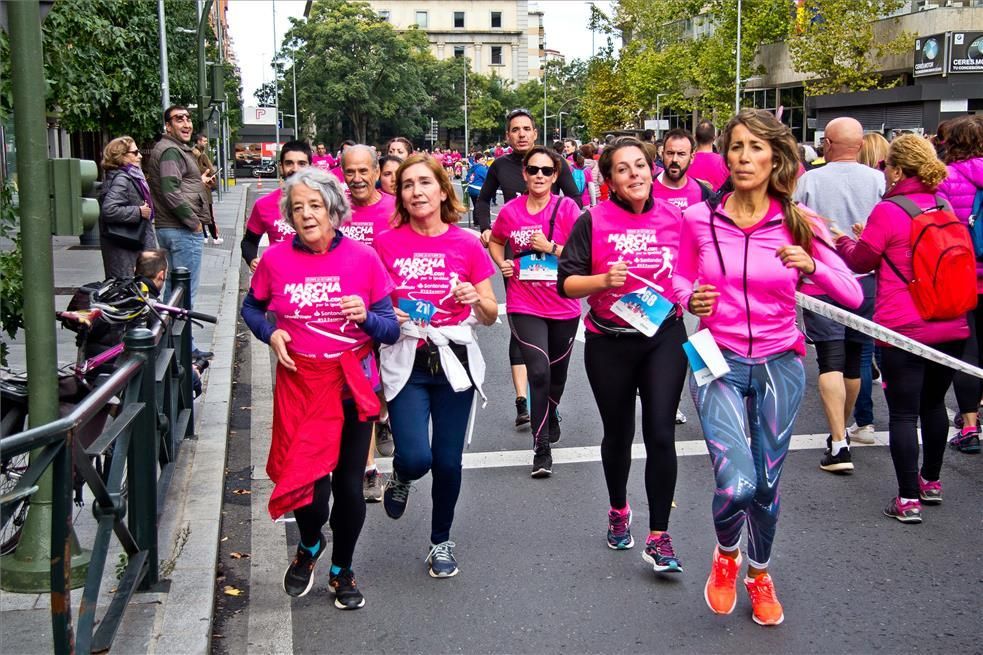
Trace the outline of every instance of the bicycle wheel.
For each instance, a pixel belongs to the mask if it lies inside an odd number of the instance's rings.
[[[9,554],[15,550],[19,542],[28,511],[29,505],[29,499],[23,499],[16,507],[10,521],[0,529],[0,556]],[[25,453],[3,460],[0,464],[0,495],[5,494],[14,488],[28,467],[29,461],[29,454]]]

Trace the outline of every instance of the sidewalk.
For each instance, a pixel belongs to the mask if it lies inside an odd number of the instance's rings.
[[[221,510],[237,313],[241,235],[248,183],[233,186],[214,210],[224,244],[204,246],[201,277],[195,310],[218,316],[217,324],[194,328],[197,347],[216,353],[204,377],[204,393],[195,403],[196,438],[182,442],[159,527],[159,551],[161,562],[161,582],[153,591],[134,594],[114,642],[113,653],[205,653],[209,651],[216,561],[221,523]],[[51,653],[50,595],[0,593],[0,653]],[[102,264],[99,249],[80,247],[76,237],[54,237],[55,308],[64,308],[78,284],[102,278]],[[115,567],[122,549],[114,542],[107,559],[96,617],[101,618],[116,586]],[[95,527],[89,502],[78,511],[74,527],[83,547],[91,545]],[[74,332],[58,330],[58,362],[75,361]],[[11,347],[10,364],[13,369],[24,370],[23,332]],[[73,620],[77,624],[81,588],[72,592]]]

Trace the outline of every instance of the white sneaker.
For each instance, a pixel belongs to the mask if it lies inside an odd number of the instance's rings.
[[[217,245],[221,245],[224,241],[224,239],[220,237],[216,237],[211,240],[211,244]]]
[[[677,409],[675,420],[675,423],[678,425],[684,424],[687,422],[687,418],[685,414],[681,411]]]
[[[855,423],[847,429],[851,441],[862,444],[874,444],[875,442],[874,436],[875,426],[872,424],[861,426],[859,426]]]

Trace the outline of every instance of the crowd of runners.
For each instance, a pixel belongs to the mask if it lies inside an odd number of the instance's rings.
[[[485,399],[485,359],[506,354],[482,352],[479,333],[499,317],[492,279],[502,275],[517,428],[529,424],[532,478],[553,475],[552,449],[561,438],[560,410],[576,333],[584,322],[584,365],[603,428],[600,446],[606,489],[606,545],[619,551],[635,546],[627,488],[637,405],[641,406],[647,520],[642,558],[660,574],[682,574],[683,564],[669,534],[676,478],[675,428],[684,386],[692,396],[713,467],[712,518],[716,533],[705,590],[706,604],[718,615],[733,612],[742,565],[754,622],[777,625],[785,618],[769,569],[779,515],[779,484],[796,416],[807,385],[803,359],[812,343],[819,368],[818,387],[830,434],[818,467],[833,474],[853,473],[850,444],[874,442],[872,396],[879,380],[888,404],[887,428],[898,484],[882,514],[908,524],[932,519],[922,506],[942,503],[943,454],[979,453],[981,380],[835,321],[806,309],[799,328],[797,292],[828,303],[958,359],[980,365],[977,295],[983,292],[983,226],[976,241],[970,218],[983,205],[983,118],[967,116],[945,124],[933,140],[906,133],[889,143],[846,116],[825,126],[821,157],[812,157],[771,112],[743,109],[719,131],[704,121],[692,132],[672,129],[655,144],[632,137],[541,146],[533,114],[518,108],[507,115],[506,146],[468,156],[418,151],[403,137],[378,148],[346,141],[338,156],[295,140],[280,149],[281,188],[257,200],[248,219],[241,254],[253,273],[241,316],[276,356],[273,435],[267,470],[275,485],[269,507],[272,518],[293,512],[301,538],[282,582],[286,593],[301,597],[312,588],[316,564],[328,548],[323,526],[331,527],[329,584],[341,610],[365,605],[351,566],[368,501],[381,502],[392,520],[406,515],[414,481],[432,475],[431,532],[426,561],[430,577],[449,578],[459,573],[451,532],[462,481],[462,454]],[[465,212],[451,178],[459,176],[473,206],[474,231],[457,225]],[[953,385],[959,404],[959,427],[950,440],[944,397]],[[384,481],[374,455],[393,457],[393,474]],[[700,320],[696,334],[683,324],[687,312]],[[491,205],[504,201],[493,221]]]

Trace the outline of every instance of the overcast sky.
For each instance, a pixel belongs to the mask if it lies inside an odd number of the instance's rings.
[[[276,33],[274,38],[273,0],[229,0],[228,22],[238,63],[242,74],[244,101],[247,105],[255,102],[253,92],[272,77],[270,61],[290,24],[289,17],[302,18],[305,0],[275,0]],[[592,35],[587,26],[591,2],[582,0],[540,0],[530,3],[530,8],[537,5],[543,12],[547,48],[559,50],[568,60],[589,58],[592,53]],[[611,1],[598,0],[594,3],[605,12],[610,12]],[[604,37],[597,35],[593,44],[598,49],[606,43]]]

